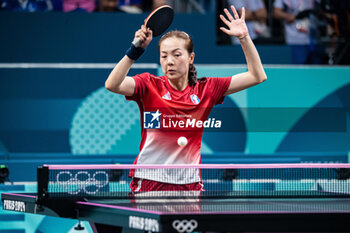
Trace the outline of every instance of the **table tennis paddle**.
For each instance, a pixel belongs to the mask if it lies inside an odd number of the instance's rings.
[[[153,33],[153,37],[154,37],[158,36],[165,32],[172,22],[174,17],[174,12],[172,8],[168,5],[164,5],[157,8],[153,11],[151,12],[149,16],[145,19],[144,24],[146,27],[151,29]],[[135,47],[138,47],[142,41],[141,40],[140,38],[137,38],[133,43]]]

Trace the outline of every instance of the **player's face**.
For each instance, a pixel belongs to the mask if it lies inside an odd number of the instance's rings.
[[[194,54],[189,54],[186,48],[186,42],[184,39],[173,37],[171,37],[166,39],[161,43],[160,48],[160,62],[162,69],[164,73],[170,80],[182,79],[188,79],[189,64],[193,64]]]

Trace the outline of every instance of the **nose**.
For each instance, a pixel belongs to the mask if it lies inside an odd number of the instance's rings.
[[[167,61],[168,66],[169,65],[173,65],[174,64],[174,60],[173,60],[172,56],[168,56]]]

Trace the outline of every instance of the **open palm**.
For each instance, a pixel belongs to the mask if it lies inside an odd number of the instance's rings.
[[[224,11],[228,19],[227,19],[222,15],[220,15],[220,19],[227,25],[228,29],[224,27],[220,27],[220,31],[221,30],[225,33],[231,36],[234,36],[240,39],[245,38],[248,34],[248,30],[245,21],[245,10],[246,9],[242,8],[242,14],[240,18],[233,4],[231,7],[232,11],[234,15],[233,17],[226,8]]]

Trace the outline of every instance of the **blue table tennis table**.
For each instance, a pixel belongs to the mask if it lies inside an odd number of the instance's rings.
[[[137,166],[123,165],[47,165],[38,168],[38,193],[1,193],[4,210],[75,219],[79,221],[88,221],[95,232],[256,232],[350,232],[350,164],[277,164],[270,165],[263,164],[259,165],[172,165],[172,167],[159,165],[141,165]],[[194,171],[190,174],[201,174],[201,179],[204,185],[205,191],[163,191],[131,192],[129,185],[131,180],[130,172],[136,169],[157,175],[159,170],[153,169],[174,169],[170,172]]]
[[[44,205],[38,204],[37,194],[2,193],[3,208],[7,210],[65,218],[71,218],[90,222],[92,229],[96,232],[225,232],[350,232],[350,198],[317,198],[313,199],[303,198],[204,198],[185,195],[181,197],[145,198],[95,199],[84,198],[80,200],[68,199],[57,200],[57,199],[48,200]]]

